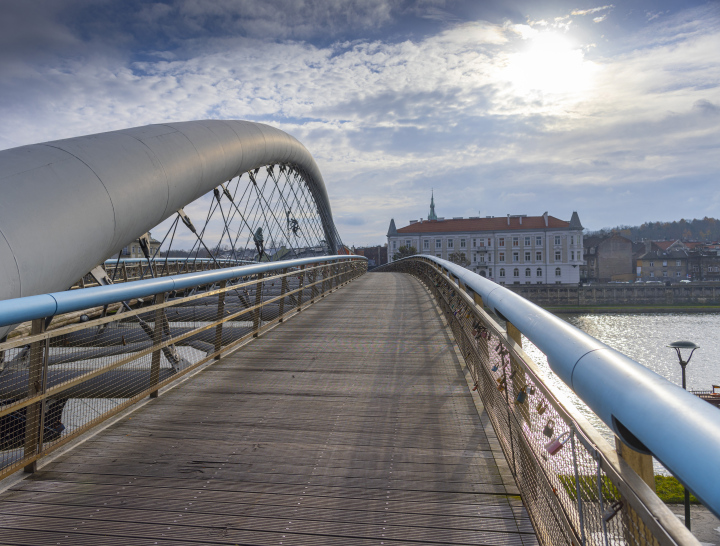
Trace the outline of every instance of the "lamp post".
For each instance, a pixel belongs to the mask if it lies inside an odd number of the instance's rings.
[[[686,375],[685,370],[687,365],[691,359],[694,351],[700,347],[693,342],[687,341],[677,341],[668,345],[667,347],[675,349],[677,354],[682,374],[682,387],[687,390],[686,387]],[[689,531],[691,529],[690,504],[689,491],[685,486],[684,489],[685,524]],[[686,360],[683,360],[681,352],[682,349],[691,350]]]

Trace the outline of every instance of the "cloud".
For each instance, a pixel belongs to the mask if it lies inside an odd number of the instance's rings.
[[[606,218],[621,214],[616,223],[632,223],[633,210],[647,205],[647,189],[717,179],[720,132],[716,124],[720,92],[720,22],[707,7],[686,11],[654,21],[625,40],[619,53],[610,54],[598,36],[589,33],[587,43],[598,43],[591,60],[556,24],[568,25],[569,15],[545,25],[480,21],[460,23],[444,18],[440,29],[421,37],[361,38],[344,31],[349,25],[388,25],[403,6],[390,2],[356,3],[347,16],[338,11],[338,2],[316,2],[308,14],[292,8],[275,23],[261,4],[252,18],[243,12],[244,2],[144,4],[132,29],[158,29],[173,46],[110,51],[103,49],[78,54],[96,38],[78,34],[56,14],[40,19],[49,39],[62,53],[56,58],[37,47],[4,57],[13,69],[13,77],[0,76],[0,148],[169,120],[213,118],[250,119],[272,124],[298,137],[316,157],[325,178],[335,214],[346,242],[380,242],[393,215],[398,223],[425,215],[431,186],[435,188],[439,214],[446,217],[517,212],[536,214],[546,210],[562,218],[577,209],[589,227],[615,223]],[[528,82],[508,73],[514,59],[536,48],[538,72]],[[338,39],[320,43],[301,39],[311,15],[327,22],[325,30]],[[549,56],[540,49],[539,37],[557,36],[569,42]],[[595,198],[607,189],[632,193],[613,209],[612,198]],[[451,9],[449,4],[423,4],[425,15]],[[133,33],[113,35],[113,44],[132,42]],[[608,5],[572,15],[579,18],[613,8]],[[289,29],[292,13],[298,16],[298,30]],[[578,87],[576,78],[586,70],[589,78]],[[213,27],[222,30],[214,37],[203,36]],[[243,30],[250,20],[258,23],[251,31]],[[507,210],[522,204],[524,211]]]
[[[597,13],[602,11],[609,10],[615,7],[613,4],[582,10],[573,10],[570,15],[587,15]]]

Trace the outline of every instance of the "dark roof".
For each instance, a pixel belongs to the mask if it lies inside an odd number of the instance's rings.
[[[397,230],[398,234],[415,233],[456,232],[475,232],[480,231],[529,230],[546,228],[570,228],[570,223],[548,215],[548,225],[546,226],[543,216],[527,216],[522,218],[510,216],[508,224],[508,217],[458,219],[417,222]]]
[[[395,219],[391,219],[387,236],[392,236],[397,234],[396,226],[394,220]]]
[[[583,229],[583,227],[580,221],[578,213],[574,211],[571,218],[569,227],[572,229]]]
[[[667,251],[657,250],[653,250],[642,255],[637,259],[646,260],[650,260],[655,259],[659,260],[676,259],[683,259],[688,257],[688,254],[686,250],[673,250]]]

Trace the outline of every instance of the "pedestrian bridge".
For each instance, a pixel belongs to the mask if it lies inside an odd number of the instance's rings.
[[[717,410],[509,291],[454,264],[430,257],[410,257],[368,274],[365,259],[342,254],[319,171],[298,146],[266,129],[244,128],[261,134],[265,149],[235,126],[227,141],[207,137],[225,130],[210,123],[183,133],[200,150],[199,138],[208,142],[199,168],[156,140],[150,170],[185,177],[185,190],[166,183],[153,223],[177,216],[169,231],[184,223],[208,256],[169,262],[146,252],[146,267],[122,259],[122,249],[153,226],[126,200],[124,191],[157,191],[141,168],[124,180],[123,162],[111,158],[118,144],[131,157],[125,135],[89,139],[48,144],[50,160],[37,149],[0,152],[0,191],[17,199],[16,212],[38,196],[12,190],[8,181],[35,180],[33,168],[56,176],[56,187],[77,182],[77,168],[58,174],[70,159],[54,157],[61,148],[88,165],[112,202],[110,220],[98,216],[96,233],[73,232],[86,246],[44,232],[63,252],[43,239],[38,245],[46,255],[24,249],[22,231],[0,218],[0,232],[15,266],[2,269],[0,407],[1,544],[589,544],[699,544],[646,484],[649,454],[656,457],[717,515],[720,511],[720,473],[717,468],[720,428]],[[551,368],[621,439],[611,446],[550,383],[522,347],[529,342],[547,356]],[[213,223],[196,228],[183,208],[206,192],[222,219],[219,238],[252,243],[231,246],[230,257],[220,258],[221,243],[208,245]],[[249,208],[223,181],[213,192],[213,183],[244,173],[255,198]],[[142,127],[131,134],[134,140],[169,135],[177,147],[185,145],[175,132]],[[266,193],[257,172],[264,164],[272,193]],[[260,222],[266,227],[267,248],[254,237]],[[55,271],[47,256],[62,260]]]

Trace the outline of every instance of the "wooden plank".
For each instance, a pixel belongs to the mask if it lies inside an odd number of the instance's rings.
[[[495,463],[498,441],[484,430],[470,396],[451,340],[427,291],[411,277],[398,274],[371,274],[359,279],[233,354],[62,456],[0,497],[1,544],[57,543],[62,544],[253,544],[503,544],[524,546],[538,543],[520,499],[506,490],[507,479]]]

